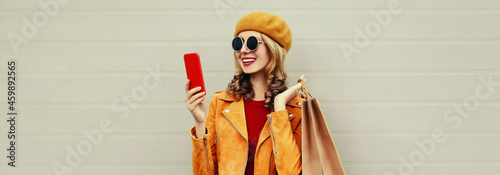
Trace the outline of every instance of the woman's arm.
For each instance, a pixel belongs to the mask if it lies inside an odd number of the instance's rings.
[[[275,159],[278,174],[300,174],[302,170],[301,153],[301,117],[297,115],[295,120],[299,120],[296,128],[292,128],[290,122],[289,115],[289,111],[286,110],[286,103],[293,99],[297,97],[299,90],[301,86],[301,83],[298,84],[291,87],[289,89],[275,97],[275,112],[273,112],[268,116],[272,134],[271,134],[273,146],[273,152]],[[303,79],[303,74],[300,78]]]
[[[191,81],[187,80],[185,85],[185,89],[187,96],[186,101],[185,99],[186,107],[188,108],[192,115],[195,121],[196,135],[197,139],[198,138],[204,135],[205,135],[206,119],[207,104],[206,99],[206,93],[204,92],[199,92],[201,89],[201,87],[196,87],[190,90],[189,88],[190,86],[190,82]]]
[[[210,108],[208,112],[208,116],[206,116],[206,106],[205,93],[197,93],[202,89],[197,87],[189,90],[189,79],[186,83],[186,94],[187,92],[186,106],[190,111],[192,115],[195,120],[195,125],[190,131],[193,148],[192,159],[192,163],[193,173],[196,175],[212,175],[216,174],[217,170],[217,159],[216,155],[215,134],[215,123],[216,95],[213,96],[210,104]]]

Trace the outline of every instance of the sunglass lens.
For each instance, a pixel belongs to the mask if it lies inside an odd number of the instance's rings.
[[[237,51],[241,50],[242,46],[243,46],[243,42],[241,38],[239,37],[235,37],[237,38],[234,38],[232,42],[232,46],[235,51]]]
[[[249,37],[246,44],[247,44],[247,48],[251,51],[255,50],[256,49],[258,45],[258,41],[256,37],[254,36],[250,36],[252,37]]]

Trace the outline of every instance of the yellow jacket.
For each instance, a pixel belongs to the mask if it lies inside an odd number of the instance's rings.
[[[224,91],[215,92],[210,102],[206,125],[207,130],[207,134],[200,138],[196,138],[195,133],[195,128],[191,128],[191,135],[193,147],[192,159],[193,157],[192,167],[195,175],[209,174],[210,175],[233,175],[244,174],[247,162],[247,156],[249,147],[244,108],[244,102],[242,97],[238,102]],[[254,164],[254,170],[256,175],[280,174],[281,175],[293,175],[300,174],[302,169],[301,156],[301,95],[299,95],[286,104],[286,110],[271,112],[268,116],[268,120],[261,131],[256,149]]]

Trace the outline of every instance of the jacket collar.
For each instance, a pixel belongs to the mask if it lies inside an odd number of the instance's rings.
[[[286,105],[296,107],[300,107],[301,105],[301,97],[305,97],[303,95],[299,93],[295,98],[289,101]],[[223,91],[221,95],[220,94],[219,99],[228,102],[233,102],[237,100],[231,95],[228,95],[227,92]],[[243,101],[241,98],[240,101]]]
[[[244,108],[244,101],[242,97],[240,100],[236,100],[233,96],[227,94],[227,92],[222,92],[218,99],[231,103],[222,111],[224,117],[227,119],[240,134],[243,137],[248,141],[248,135],[246,123],[246,118]],[[301,100],[302,94],[298,94],[294,99],[290,100],[287,104],[288,107],[301,107]],[[269,126],[267,121],[260,135],[268,136],[270,135]],[[261,142],[263,138],[259,138],[259,142]],[[292,117],[291,120],[296,117]]]
[[[231,103],[222,111],[223,115],[240,134],[243,137],[248,141],[248,135],[247,131],[245,114],[244,107],[244,103],[243,99],[237,100],[239,101],[234,101],[234,97],[232,101],[223,100]],[[222,96],[221,96],[221,97],[225,98]]]

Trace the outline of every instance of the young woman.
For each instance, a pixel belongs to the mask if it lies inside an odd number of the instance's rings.
[[[194,174],[207,174],[232,175],[236,174],[257,175],[275,174],[292,175],[301,174],[301,97],[299,93],[300,83],[288,88],[285,83],[287,76],[285,69],[285,56],[291,47],[292,41],[291,31],[285,21],[279,17],[265,12],[249,13],[239,21],[236,26],[235,37],[232,42],[236,72],[233,79],[228,85],[227,90],[217,92],[213,94],[207,114],[206,94],[200,91],[199,87],[189,90],[189,79],[186,83],[186,105],[195,120],[195,125],[191,130],[191,136],[193,145],[192,164]]]

